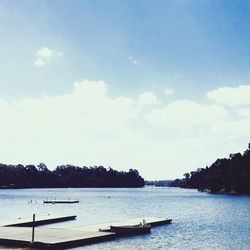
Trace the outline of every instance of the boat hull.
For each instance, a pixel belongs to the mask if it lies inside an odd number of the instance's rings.
[[[124,235],[139,234],[145,234],[150,233],[151,227],[152,226],[148,225],[146,226],[120,226],[122,227],[114,226],[110,226],[110,231],[120,235]]]

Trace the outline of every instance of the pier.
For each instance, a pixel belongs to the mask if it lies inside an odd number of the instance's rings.
[[[109,232],[100,232],[99,229],[104,229],[111,226],[117,226],[136,225],[140,223],[143,219],[153,227],[157,226],[171,223],[171,220],[147,217],[145,218],[139,218],[114,222],[84,226],[78,226],[73,228],[67,229],[57,228],[35,227],[34,237],[32,237],[32,228],[27,227],[13,226],[8,225],[4,227],[0,227],[0,245],[16,246],[21,247],[27,247],[49,249],[62,249],[69,248],[91,244],[111,240],[118,237],[117,233]],[[62,217],[57,218],[53,218],[54,220]],[[28,222],[32,224],[32,221]]]
[[[43,203],[48,204],[70,204],[79,203],[79,200],[44,200]]]
[[[10,221],[2,222],[3,224],[0,226],[9,227],[26,227],[39,226],[51,224],[55,223],[68,221],[73,220],[75,220],[77,216],[76,215],[64,216],[58,216],[56,217],[48,215],[46,216],[37,216],[36,220],[33,223],[33,220],[25,218],[18,218],[20,219]]]

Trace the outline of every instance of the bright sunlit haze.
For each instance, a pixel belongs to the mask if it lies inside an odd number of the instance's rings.
[[[243,152],[249,143],[250,129],[250,73],[249,68],[250,42],[250,1],[186,1],[182,0],[158,1],[31,1],[12,1],[2,0],[0,4],[0,118],[0,162],[11,164],[38,164],[43,161],[51,170],[62,164],[71,164],[81,166],[101,165],[119,170],[137,169],[146,180],[180,178],[185,173],[213,163],[217,158],[228,157],[230,153]]]

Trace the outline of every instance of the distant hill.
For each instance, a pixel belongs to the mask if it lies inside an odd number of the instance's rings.
[[[140,176],[138,171],[134,169],[130,169],[128,172],[120,171],[119,172],[111,168],[106,169],[102,166],[86,167],[81,167],[70,165],[63,165],[59,166],[51,172],[44,163],[40,163],[38,166],[32,165],[28,165],[24,166],[20,164],[16,165],[12,165],[0,164],[0,188],[52,188],[75,187],[144,187],[144,179]]]
[[[250,142],[248,148],[243,154],[239,153],[230,154],[229,158],[217,159],[210,167],[202,168],[198,168],[197,171],[193,171],[189,173],[184,174],[185,178],[181,179],[176,179],[170,186],[177,186],[187,188],[195,188],[203,192],[203,190],[215,193],[231,193],[246,194],[250,194]]]

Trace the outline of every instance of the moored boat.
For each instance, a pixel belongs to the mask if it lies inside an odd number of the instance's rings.
[[[140,225],[123,226],[110,226],[110,231],[113,232],[114,232],[120,235],[138,234],[143,234],[150,233],[151,227],[151,226],[147,224],[146,225],[138,224]]]

